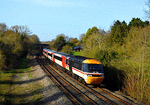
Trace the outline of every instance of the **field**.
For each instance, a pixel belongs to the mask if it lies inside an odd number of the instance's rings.
[[[76,51],[72,53],[74,54],[73,55],[77,56],[81,56],[82,52],[83,51]]]

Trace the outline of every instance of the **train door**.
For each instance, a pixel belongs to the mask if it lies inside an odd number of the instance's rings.
[[[66,65],[66,57],[62,56],[62,65],[65,69]]]
[[[55,62],[54,53],[50,53],[52,54],[51,60],[54,62]]]

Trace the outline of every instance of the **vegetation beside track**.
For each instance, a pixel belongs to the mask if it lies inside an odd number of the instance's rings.
[[[35,71],[31,65],[28,65],[32,62],[29,62],[26,58],[22,58],[24,59],[21,59],[19,66],[18,65],[17,69],[12,69],[11,71],[5,70],[0,74],[0,104],[10,104],[8,105],[15,104],[29,104],[38,102],[41,98],[42,100],[42,91],[40,91],[42,87],[40,81],[36,80],[37,77],[35,77]]]
[[[76,56],[81,56],[82,55],[82,51],[73,51],[72,54]]]
[[[102,62],[104,67],[104,72],[105,78],[103,82],[107,87],[114,91],[118,90],[123,92],[128,95],[129,95],[134,98],[141,102],[143,102],[146,104],[150,104],[150,59],[149,61],[150,53],[150,45],[149,47],[150,41],[150,24],[149,26],[141,27],[143,26],[135,27],[133,26],[129,28],[129,26],[127,27],[129,31],[126,32],[125,36],[120,35],[120,37],[112,39],[114,38],[113,34],[117,35],[122,34],[126,31],[123,31],[121,34],[121,29],[118,28],[119,26],[120,28],[124,25],[120,25],[116,22],[112,28],[112,29],[111,33],[109,33],[105,35],[100,34],[96,34],[94,33],[90,35],[88,39],[86,39],[83,51],[82,56],[91,57],[96,59]],[[101,39],[101,43],[100,45],[94,41],[93,41],[96,36],[97,35]],[[114,34],[113,31],[114,31],[116,32]]]
[[[15,67],[18,63],[20,60],[20,58],[27,55],[27,53],[31,54],[37,50],[36,44],[40,43],[39,40],[39,39],[35,34],[31,35],[29,34],[31,33],[27,26],[18,26],[18,25],[8,28],[5,23],[0,23],[0,71],[4,69],[11,69]]]
[[[31,103],[39,99],[41,96],[40,97],[35,95],[35,93],[39,93],[34,89],[37,89],[41,86],[36,82],[30,83],[30,79],[31,81],[32,79],[33,72],[31,72],[33,68],[29,66],[30,67],[27,66],[28,64],[29,63],[27,58],[34,52],[38,49],[37,48],[35,44],[40,43],[38,37],[35,35],[30,35],[31,33],[27,26],[18,26],[18,25],[8,28],[5,23],[0,23],[0,104],[14,104]]]

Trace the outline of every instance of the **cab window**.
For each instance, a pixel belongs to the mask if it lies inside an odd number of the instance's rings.
[[[102,64],[84,64],[84,70],[85,72],[94,73],[103,73],[103,69]]]

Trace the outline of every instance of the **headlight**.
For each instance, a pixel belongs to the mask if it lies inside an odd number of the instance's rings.
[[[92,75],[88,75],[86,76],[92,77]]]

